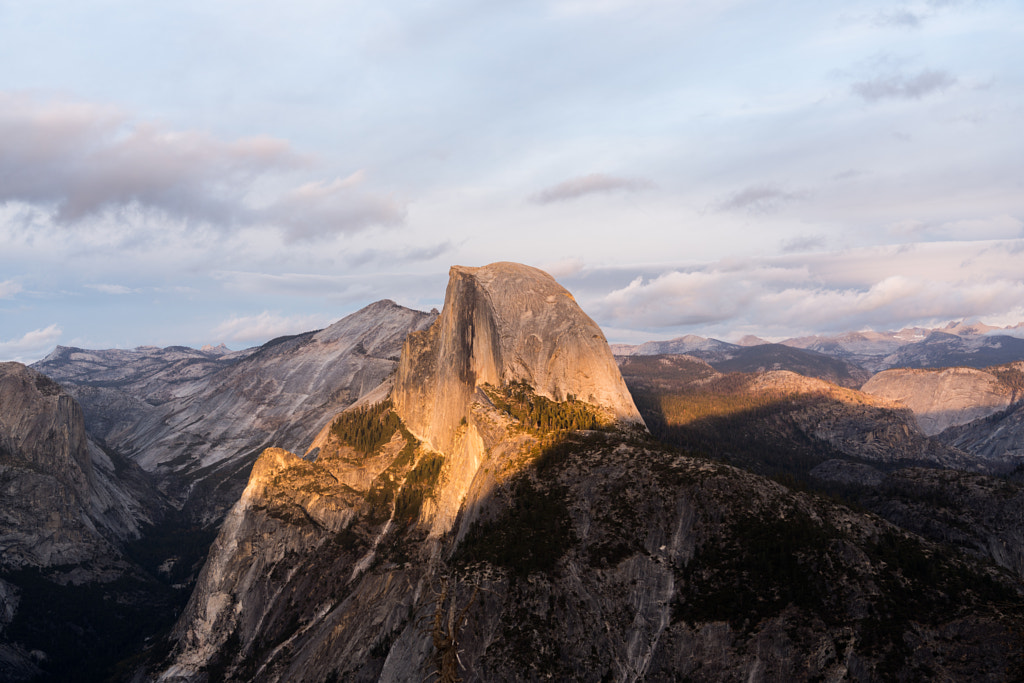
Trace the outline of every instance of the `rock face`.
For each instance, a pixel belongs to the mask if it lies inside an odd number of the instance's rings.
[[[256,456],[267,446],[280,446],[302,453],[314,434],[335,414],[378,386],[394,369],[407,333],[429,326],[435,315],[405,308],[383,300],[369,306],[320,331],[276,339],[254,350],[225,354],[223,349],[198,350],[183,348],[89,351],[61,347],[34,367],[68,386],[85,408],[86,424],[112,447],[157,476],[162,489],[206,523],[215,523],[238,498]]]
[[[1020,472],[1024,459],[1024,403],[1016,402],[1008,408],[965,424],[951,427],[942,432],[937,438],[953,447],[972,454],[989,462],[999,471],[1010,471],[1016,469]]]
[[[123,554],[125,546],[137,541],[143,529],[163,516],[167,504],[138,467],[101,447],[86,431],[79,404],[51,379],[18,363],[0,363],[0,654],[0,681],[63,680],[91,680],[110,658],[109,640],[140,645],[148,625],[130,626],[117,634],[111,626],[145,613],[136,603],[146,602],[145,611],[162,610],[168,605],[158,586]],[[132,635],[117,641],[127,631]]]
[[[144,497],[151,492],[128,485],[115,473],[115,463],[87,434],[79,405],[59,385],[43,375],[17,363],[0,363],[0,534],[0,569],[39,568],[94,560],[102,561],[116,554],[111,543],[138,537],[141,525],[152,520],[153,509]]]
[[[947,470],[912,468],[883,472],[869,466],[832,460],[812,470],[812,476],[824,481],[840,483],[846,495],[867,509],[902,527],[937,542],[951,543],[1012,572],[1020,580],[1024,580],[1024,487],[1004,479],[985,475]]]
[[[318,435],[315,463],[273,448],[259,458],[244,494],[227,518],[175,636],[174,651],[158,672],[159,680],[361,681],[678,680],[1011,680],[1023,676],[1020,585],[1004,570],[984,565],[864,514],[731,467],[664,449],[637,428],[636,409],[617,390],[621,378],[606,368],[589,322],[547,277],[523,266],[500,264],[479,269],[454,268],[444,311],[429,331],[412,336],[405,346],[391,404],[349,409]]]
[[[699,359],[683,356],[620,357],[622,372],[652,433],[666,443],[707,454],[762,474],[806,479],[811,469],[827,460],[839,458],[859,462],[870,462],[885,468],[927,465],[989,472],[988,462],[923,435],[909,409],[889,400],[788,371],[721,374]]]
[[[928,435],[935,435],[952,426],[965,424],[1005,409],[1011,404],[1014,394],[1013,389],[1002,382],[990,372],[968,368],[949,368],[942,370],[923,370],[903,369],[883,371],[872,377],[862,388],[865,393],[901,403],[912,410],[922,431]]]
[[[498,263],[478,268],[452,266],[442,314],[428,331],[410,335],[405,345],[393,395],[396,410],[413,433],[440,451],[454,451],[454,435],[462,421],[470,418],[470,398],[484,383],[498,387],[524,381],[537,393],[559,402],[571,396],[597,407],[618,423],[643,424],[600,329],[578,306],[570,293],[543,271],[514,263]]]

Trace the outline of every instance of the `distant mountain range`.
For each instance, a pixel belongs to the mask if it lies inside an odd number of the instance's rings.
[[[728,361],[735,361],[729,369],[736,371],[787,369],[802,370],[784,366],[788,363],[804,364],[815,376],[849,386],[856,386],[878,371],[890,368],[963,367],[978,368],[1024,360],[1024,323],[1002,328],[976,323],[951,322],[942,328],[908,328],[893,332],[848,332],[833,336],[816,335],[789,339],[773,344],[757,337],[748,336],[735,343],[692,335],[686,335],[672,340],[647,342],[639,345],[611,344],[612,352],[618,356],[672,354],[684,354],[703,359],[714,365]],[[821,357],[828,357],[845,361],[850,366],[834,366],[829,370]],[[784,355],[779,346],[806,351],[808,356]]]

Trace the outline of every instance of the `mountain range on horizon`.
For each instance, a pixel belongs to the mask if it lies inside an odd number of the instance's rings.
[[[443,311],[426,313],[379,301],[322,330],[276,339],[252,349],[157,347],[99,351],[60,347],[30,369],[14,363],[0,380],[0,480],[5,509],[26,511],[2,518],[0,545],[24,559],[0,565],[0,680],[132,680],[193,681],[246,680],[679,680],[885,680],[939,675],[958,680],[1013,680],[1024,673],[1015,655],[1024,644],[1024,468],[1024,354],[1001,336],[934,331],[876,355],[844,346],[842,353],[778,344],[735,345],[692,336],[614,356],[601,331],[553,277],[523,265],[501,263],[479,268],[452,267]],[[28,491],[68,491],[50,526],[27,533],[37,509]],[[55,449],[72,455],[46,460]]]
[[[981,367],[1018,360],[1024,356],[1024,323],[1003,327],[959,321],[935,328],[916,327],[886,332],[854,331],[833,335],[815,335],[791,338],[772,343],[750,334],[733,343],[695,335],[688,335],[664,341],[652,341],[639,344],[610,344],[615,355],[650,355],[670,353],[693,355],[706,360],[723,361],[757,354],[746,349],[784,346],[845,360],[870,373],[893,367],[931,367],[954,366]]]

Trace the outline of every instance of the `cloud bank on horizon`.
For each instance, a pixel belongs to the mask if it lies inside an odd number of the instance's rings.
[[[730,338],[750,333],[773,338],[868,328],[889,329],[969,318],[1000,325],[1024,321],[1024,136],[1024,68],[1018,58],[1024,7],[1010,0],[932,0],[799,3],[533,0],[521,3],[448,0],[432,4],[300,1],[289,3],[185,0],[165,7],[115,0],[0,2],[0,187],[0,359],[35,360],[59,344],[97,348],[226,342],[236,348],[325,325],[381,297],[424,310],[441,304],[449,265],[515,260],[550,269],[615,341],[637,342],[691,333]]]

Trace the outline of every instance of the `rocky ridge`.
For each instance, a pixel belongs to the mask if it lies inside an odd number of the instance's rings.
[[[273,445],[301,452],[308,447],[313,435],[330,417],[375,388],[394,371],[406,334],[429,325],[435,315],[405,308],[383,300],[369,306],[320,331],[276,339],[258,348],[228,354],[222,349],[199,350],[183,348],[89,351],[61,347],[33,367],[65,384],[84,407],[87,425],[108,445],[156,475],[162,489],[180,505],[188,505],[204,523],[215,523],[237,499],[260,450]]]
[[[910,367],[914,368],[963,366],[978,368],[1024,360],[1024,324],[1002,328],[976,323],[970,324],[960,321],[935,329],[917,327],[885,332],[866,331],[848,332],[831,336],[818,335],[792,338],[781,341],[781,345],[809,352],[810,358],[781,358],[782,365],[771,369],[783,369],[804,372],[795,364],[814,367],[814,356],[823,355],[846,363],[869,375],[889,368]],[[744,355],[740,347],[753,349],[746,356],[752,360],[758,356],[771,355],[769,342],[748,335],[735,344],[693,335],[686,335],[673,340],[648,342],[639,345],[615,344],[611,346],[616,356],[633,355],[685,354],[695,355],[716,365]],[[748,362],[747,367],[734,367],[729,370],[753,371]],[[819,378],[835,381],[836,377],[827,377],[817,374]]]

